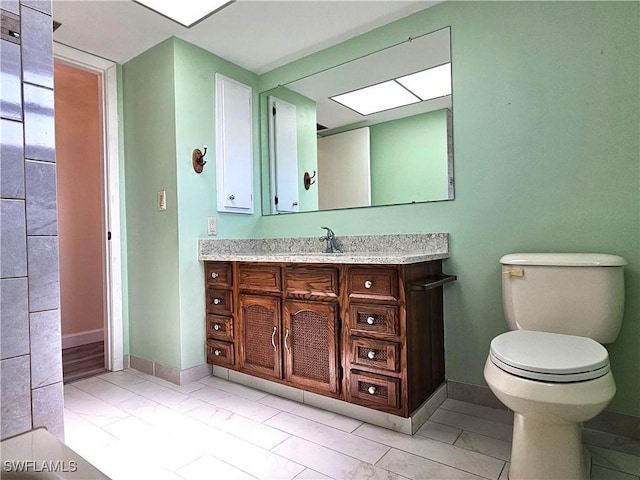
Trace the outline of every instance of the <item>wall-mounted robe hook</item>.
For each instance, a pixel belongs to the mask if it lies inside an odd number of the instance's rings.
[[[309,190],[310,186],[316,183],[316,180],[314,180],[316,176],[316,171],[314,171],[312,176],[308,173],[310,172],[305,172],[304,177],[304,186],[306,190]]]
[[[202,173],[205,164],[207,163],[204,158],[206,154],[207,150],[207,146],[205,144],[204,148],[204,152],[199,149],[194,149],[192,155],[192,164],[195,172],[199,174]]]

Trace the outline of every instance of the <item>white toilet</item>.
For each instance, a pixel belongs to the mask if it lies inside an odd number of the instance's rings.
[[[487,383],[498,399],[514,412],[514,427],[509,479],[566,480],[590,478],[590,458],[581,441],[581,423],[598,415],[613,398],[616,388],[609,364],[608,352],[601,344],[611,343],[617,338],[622,321],[624,302],[624,284],[623,271],[626,261],[619,256],[600,254],[510,254],[501,258],[504,311],[510,331],[493,338],[483,373]]]

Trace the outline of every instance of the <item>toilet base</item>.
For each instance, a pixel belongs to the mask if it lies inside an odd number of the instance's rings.
[[[590,480],[591,461],[590,454],[582,445],[581,432],[581,424],[565,423],[543,423],[540,418],[528,418],[518,413],[514,413],[514,422],[513,439],[509,480]]]

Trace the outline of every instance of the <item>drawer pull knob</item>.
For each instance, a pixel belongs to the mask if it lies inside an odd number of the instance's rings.
[[[232,193],[232,195],[228,196],[228,199],[232,201],[236,198],[235,197]]]
[[[375,351],[371,350],[367,353],[367,357],[372,360],[376,357],[376,355]]]
[[[211,274],[211,278],[215,279],[219,277],[219,273],[215,272],[212,272]]]
[[[373,285],[373,282],[369,280],[368,280],[364,282],[364,285],[366,289],[370,289]]]
[[[215,349],[214,351],[214,355],[216,356],[220,356],[222,353],[223,352],[219,349]]]
[[[221,325],[217,323],[213,325],[215,326],[213,327],[215,331],[220,331],[222,327],[221,326]]]
[[[370,395],[374,395],[376,392],[376,388],[374,385],[370,385],[367,390]]]
[[[368,318],[367,316],[366,323],[369,325],[374,325],[375,321],[375,318],[373,316],[369,316]]]
[[[221,304],[222,300],[219,298],[214,298],[213,300],[213,304],[216,305],[217,305]]]

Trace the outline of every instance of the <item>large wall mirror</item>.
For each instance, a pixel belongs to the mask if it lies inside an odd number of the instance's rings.
[[[264,215],[447,200],[453,199],[452,98],[450,28],[444,28],[261,93],[261,127],[263,132],[262,165],[263,210]]]

